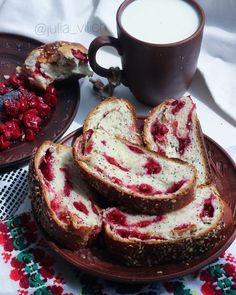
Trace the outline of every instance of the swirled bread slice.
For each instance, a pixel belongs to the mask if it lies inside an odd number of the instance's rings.
[[[64,246],[71,249],[77,249],[85,246],[97,236],[101,229],[102,221],[99,209],[94,203],[93,198],[93,194],[91,190],[88,186],[81,178],[76,167],[73,162],[72,153],[72,148],[46,141],[38,149],[35,154],[30,166],[29,177],[29,185],[33,211],[37,220],[43,228],[51,237]]]
[[[112,256],[125,264],[134,266],[153,265],[165,262],[186,261],[193,260],[218,244],[220,238],[223,234],[222,229],[224,225],[223,220],[224,204],[214,186],[210,185],[197,187],[195,199],[185,207],[176,211],[161,215],[150,216],[130,214],[125,213],[116,208],[112,208],[108,209],[104,212],[103,217],[105,228],[104,232],[107,247]]]
[[[177,100],[171,99],[164,102],[152,110],[144,124],[144,141],[146,144],[148,149],[159,152],[159,153],[171,158],[177,158],[188,162],[194,165],[197,170],[197,184],[208,184],[211,182],[210,175],[210,170],[202,133],[200,123],[197,116],[196,107],[190,96],[185,96]]]
[[[152,214],[156,214],[162,212],[166,212],[178,209],[186,205],[193,200],[194,196],[196,177],[196,170],[192,165],[178,160],[169,159],[158,154],[124,140],[115,137],[101,129],[93,131],[90,129],[76,140],[73,146],[73,153],[74,159],[88,183],[114,204],[137,213]]]
[[[78,43],[74,43],[62,41],[56,41],[58,42],[49,43],[41,46],[35,49],[29,54],[24,63],[22,67],[17,67],[17,73],[26,76],[32,86],[34,86],[44,90],[52,83],[59,80],[64,80],[73,77],[78,77],[78,78],[86,76],[86,75],[91,76],[92,74],[88,66],[87,49],[82,45]]]
[[[87,132],[89,130],[94,130],[101,129],[106,131],[114,136],[118,136],[138,145],[142,145],[142,139],[137,123],[134,106],[127,100],[114,97],[109,97],[100,103],[93,109],[91,110],[86,119],[83,126],[83,132]]]

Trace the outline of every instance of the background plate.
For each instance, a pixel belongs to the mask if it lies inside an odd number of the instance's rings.
[[[228,154],[216,143],[205,135],[205,141],[214,180],[221,194],[223,199],[227,203],[224,217],[226,225],[225,238],[221,240],[217,246],[206,253],[200,258],[192,262],[187,265],[178,263],[169,264],[152,267],[127,267],[120,264],[109,256],[102,241],[97,241],[92,247],[73,252],[62,248],[56,244],[45,234],[48,245],[53,249],[63,258],[78,268],[105,279],[130,283],[145,283],[157,281],[162,281],[171,279],[191,273],[199,269],[208,264],[215,259],[229,247],[236,237],[236,228],[235,224],[236,218],[236,168],[235,164]],[[82,127],[68,135],[59,142],[71,146],[75,140],[82,132]]]
[[[61,137],[71,124],[76,114],[79,105],[80,91],[78,80],[74,80],[61,83],[56,86],[59,94],[58,103],[55,109],[54,109],[50,118],[42,128],[38,134],[35,141],[31,142],[26,142],[13,144],[10,150],[0,151],[0,169],[6,167],[19,164],[29,159],[34,148],[46,140],[50,140],[54,141]],[[4,80],[4,75],[10,75],[14,70],[17,65],[21,65],[30,51],[42,44],[38,41],[22,36],[0,33],[0,81]]]

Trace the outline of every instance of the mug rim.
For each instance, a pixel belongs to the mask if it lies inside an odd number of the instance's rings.
[[[117,24],[121,29],[124,32],[132,39],[143,44],[145,44],[149,46],[158,47],[173,47],[187,43],[192,40],[199,36],[203,30],[205,23],[205,15],[204,11],[200,5],[194,0],[182,0],[193,6],[197,11],[201,19],[200,20],[200,24],[197,29],[193,34],[186,38],[182,40],[176,42],[159,44],[160,43],[153,43],[144,41],[137,38],[130,34],[124,27],[121,22],[121,17],[123,12],[126,8],[128,5],[137,0],[125,0],[120,6],[117,11],[116,16],[116,20]]]

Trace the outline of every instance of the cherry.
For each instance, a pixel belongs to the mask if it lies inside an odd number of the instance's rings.
[[[4,94],[8,93],[9,90],[8,89],[4,82],[0,82],[0,95],[4,95]]]
[[[20,108],[20,104],[18,100],[14,99],[8,99],[4,101],[3,106],[3,114],[4,114],[11,118],[16,118],[18,115]]]
[[[72,53],[75,58],[80,60],[82,62],[88,62],[88,58],[87,54],[84,53],[79,50],[72,49]]]

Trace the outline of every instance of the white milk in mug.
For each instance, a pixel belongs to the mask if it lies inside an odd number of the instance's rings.
[[[145,42],[157,44],[169,44],[183,40],[194,34],[197,30],[200,24],[200,16],[193,6],[189,5],[187,1],[181,0],[135,0],[125,8],[122,14],[121,21],[122,25],[127,32],[135,38]]]

